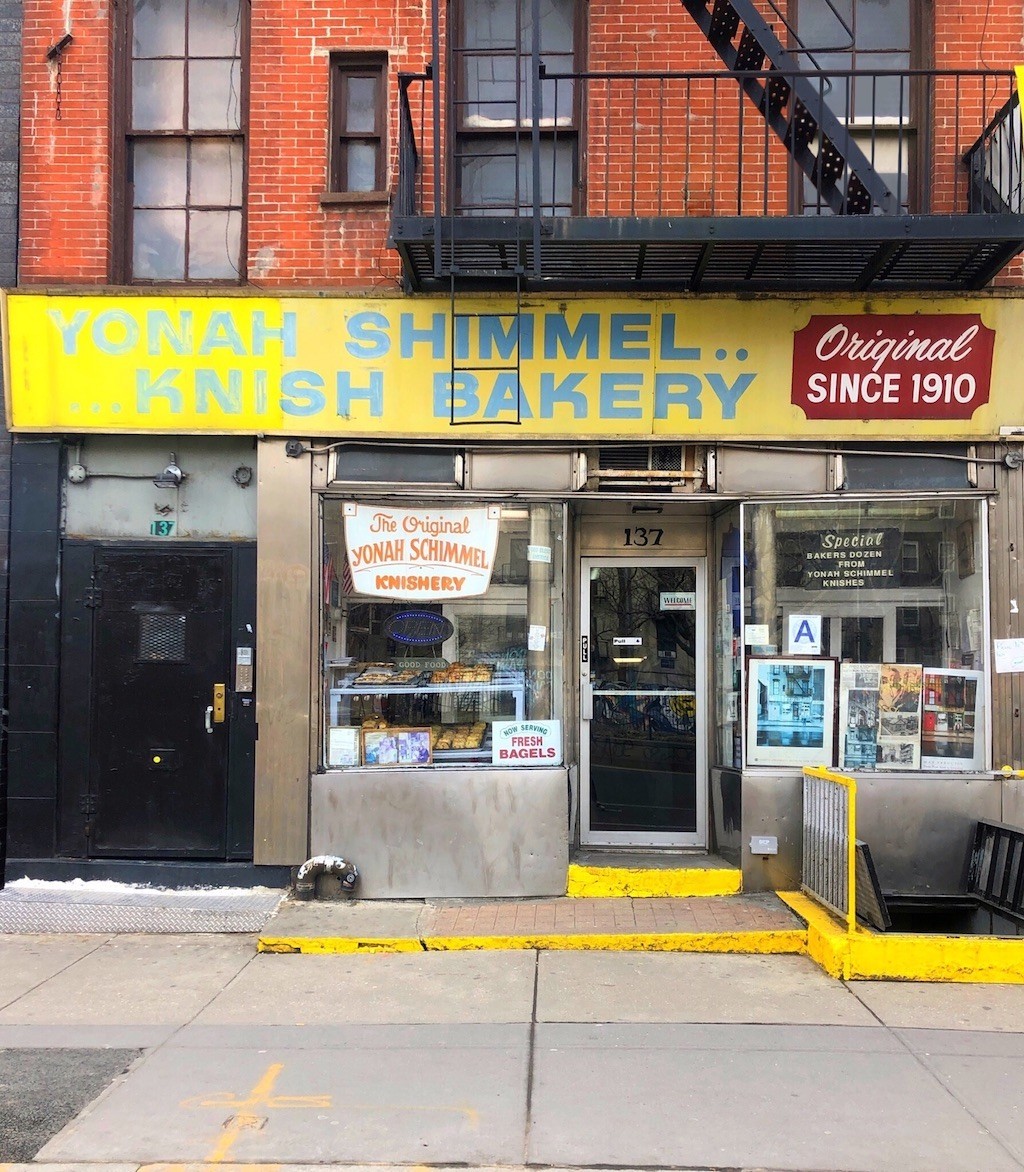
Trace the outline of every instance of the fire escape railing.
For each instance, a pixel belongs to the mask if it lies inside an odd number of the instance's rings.
[[[571,86],[586,117],[576,126],[526,124],[515,129],[525,138],[573,149],[548,151],[543,188],[531,180],[507,214],[516,218],[589,217],[782,217],[796,215],[975,215],[1022,211],[1021,124],[1012,71],[802,71],[791,75],[774,69],[753,71],[649,72],[591,72],[543,76],[548,88]],[[396,217],[467,217],[486,214],[457,204],[458,176],[452,175],[455,139],[471,144],[473,130],[453,127],[444,102],[435,104],[436,78],[430,73],[400,75],[398,178],[394,210]],[[883,175],[893,198],[865,205],[863,194],[835,175],[837,164],[815,118],[815,105],[830,111],[845,126],[871,168]],[[798,82],[814,101],[786,101]]]
[[[971,199],[970,212],[1021,214],[1024,210],[1024,175],[1022,171],[1022,147],[1024,143],[1019,92],[1014,92],[989,122],[981,136],[964,154],[964,162],[970,176],[969,192]]]

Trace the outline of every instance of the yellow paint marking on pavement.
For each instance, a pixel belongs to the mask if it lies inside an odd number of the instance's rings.
[[[224,1124],[224,1132],[206,1159],[207,1164],[221,1164],[226,1162],[231,1150],[244,1130],[261,1130],[267,1121],[266,1116],[259,1113],[257,1109],[271,1110],[302,1108],[329,1108],[332,1101],[330,1095],[294,1096],[273,1095],[274,1087],[284,1065],[276,1062],[268,1068],[246,1098],[240,1098],[229,1092],[191,1098],[182,1102],[180,1106],[228,1110],[232,1112]],[[265,1172],[268,1166],[261,1166]]]
[[[272,1109],[283,1109],[312,1107],[329,1108],[332,1104],[332,1097],[327,1095],[311,1096],[272,1096],[266,1100],[264,1105]],[[193,1108],[198,1107],[232,1109],[247,1103],[238,1099],[230,1092],[218,1092],[211,1096],[199,1096],[182,1102],[180,1106]]]

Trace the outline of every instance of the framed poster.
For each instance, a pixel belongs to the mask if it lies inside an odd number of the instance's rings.
[[[843,663],[840,669],[839,694],[839,768],[850,770],[916,770],[920,768],[921,726],[922,666],[914,664],[891,664]]]
[[[362,731],[363,759],[365,766],[380,767],[400,767],[432,764],[430,728],[389,728]]]
[[[357,766],[361,763],[360,752],[360,729],[355,727],[328,727],[328,742],[327,765],[333,767]]]
[[[920,664],[880,664],[880,676],[878,698],[879,715],[876,762],[876,768],[880,770],[917,770],[921,768],[921,708],[923,669]]]
[[[836,661],[832,659],[810,658],[752,658],[748,659],[747,764],[797,766],[807,764],[831,766],[833,762]]]
[[[983,752],[983,726],[981,707],[983,692],[983,672],[959,669],[948,670],[924,668],[921,746],[921,768],[940,771],[965,771],[980,770],[984,767]]]
[[[881,677],[881,665],[845,663],[840,666],[839,707],[839,767],[846,770],[872,770],[876,769],[879,725],[879,692]]]

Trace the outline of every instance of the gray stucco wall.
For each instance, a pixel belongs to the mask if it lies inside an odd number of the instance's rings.
[[[568,863],[568,779],[564,768],[459,770],[356,770],[313,775],[311,790],[311,855],[341,855],[359,868],[361,897],[374,899],[564,896]]]

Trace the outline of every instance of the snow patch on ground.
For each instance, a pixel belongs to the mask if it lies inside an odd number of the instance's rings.
[[[133,893],[152,891],[174,892],[221,897],[236,895],[267,895],[279,893],[280,889],[257,886],[253,887],[216,887],[208,885],[184,888],[169,888],[156,885],[139,883],[133,884],[109,880],[87,880],[76,878],[64,881],[49,881],[24,877],[6,882],[5,890],[26,891],[41,895],[51,893],[56,896],[78,893],[122,895]]]

